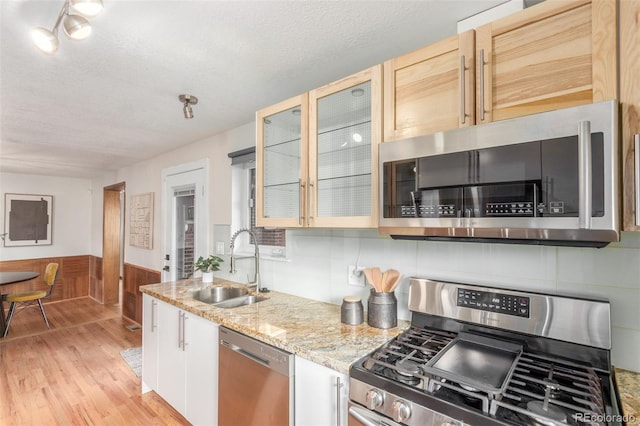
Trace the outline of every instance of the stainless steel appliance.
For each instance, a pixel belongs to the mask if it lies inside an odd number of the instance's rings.
[[[618,108],[614,100],[464,128],[383,144],[379,148],[380,197],[379,230],[396,238],[415,238],[528,243],[556,245],[602,246],[619,239]]]
[[[294,420],[293,413],[293,355],[284,351],[220,326],[219,355],[219,374],[218,423],[225,426],[272,425],[292,425]]]
[[[412,315],[411,328],[351,366],[350,373],[349,425],[355,425],[538,425],[621,425],[622,421],[610,358],[611,336],[609,302],[412,278],[410,282],[409,305]]]

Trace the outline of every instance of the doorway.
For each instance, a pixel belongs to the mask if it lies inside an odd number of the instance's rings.
[[[103,242],[102,265],[102,286],[97,289],[95,296],[96,299],[103,304],[119,304],[120,302],[122,267],[122,263],[124,256],[124,217],[126,184],[122,182],[117,184],[111,185],[103,188]]]
[[[162,274],[162,282],[175,281],[191,277],[194,271],[193,266],[194,261],[200,256],[207,256],[208,250],[209,217],[206,185],[208,174],[208,160],[196,162],[163,170],[163,224],[164,266]]]

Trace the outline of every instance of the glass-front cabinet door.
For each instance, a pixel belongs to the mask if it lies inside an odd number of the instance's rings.
[[[381,104],[382,96],[381,91],[382,65],[374,67],[314,90],[309,93],[309,189],[308,212],[309,227],[377,228],[378,182],[378,146],[381,140],[382,129]]]
[[[307,173],[308,163],[308,95],[304,94],[287,100],[259,111],[256,115],[257,137],[257,175],[256,179],[257,191],[256,222],[258,226],[293,227],[308,226],[306,206],[308,177]]]

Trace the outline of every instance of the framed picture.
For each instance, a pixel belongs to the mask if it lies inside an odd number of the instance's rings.
[[[4,215],[5,219],[3,239],[5,247],[48,245],[52,245],[52,228],[53,196],[49,195],[36,195],[5,193],[5,208]]]
[[[130,205],[130,245],[137,247],[149,249],[153,249],[153,226],[154,192],[132,195]]]

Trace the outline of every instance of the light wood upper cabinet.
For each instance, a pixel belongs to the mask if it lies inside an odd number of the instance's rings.
[[[465,32],[388,61],[384,63],[384,141],[390,141],[471,125],[475,124],[474,115],[475,41],[474,30]]]
[[[638,214],[640,199],[640,191],[636,167],[636,161],[640,161],[640,154],[635,145],[635,137],[640,134],[640,0],[622,0],[620,4],[620,98],[622,130],[621,134],[622,196],[622,206],[623,212],[622,229],[626,231],[640,231],[640,222]]]
[[[320,227],[377,228],[378,172],[378,147],[381,140],[382,126],[381,98],[382,66],[379,65],[311,91],[309,95],[310,124],[309,129],[309,226]]]
[[[378,148],[381,138],[382,65],[379,65],[257,112],[257,134],[256,221],[258,226],[288,227],[377,228]]]
[[[535,6],[480,27],[476,31],[476,123],[482,123],[617,98],[616,0],[587,0],[565,1],[548,0]]]
[[[285,227],[299,227],[306,226],[306,200],[308,173],[308,94],[302,94],[256,112],[256,132],[257,136],[256,153],[257,164],[256,185],[256,222],[258,226]]]

